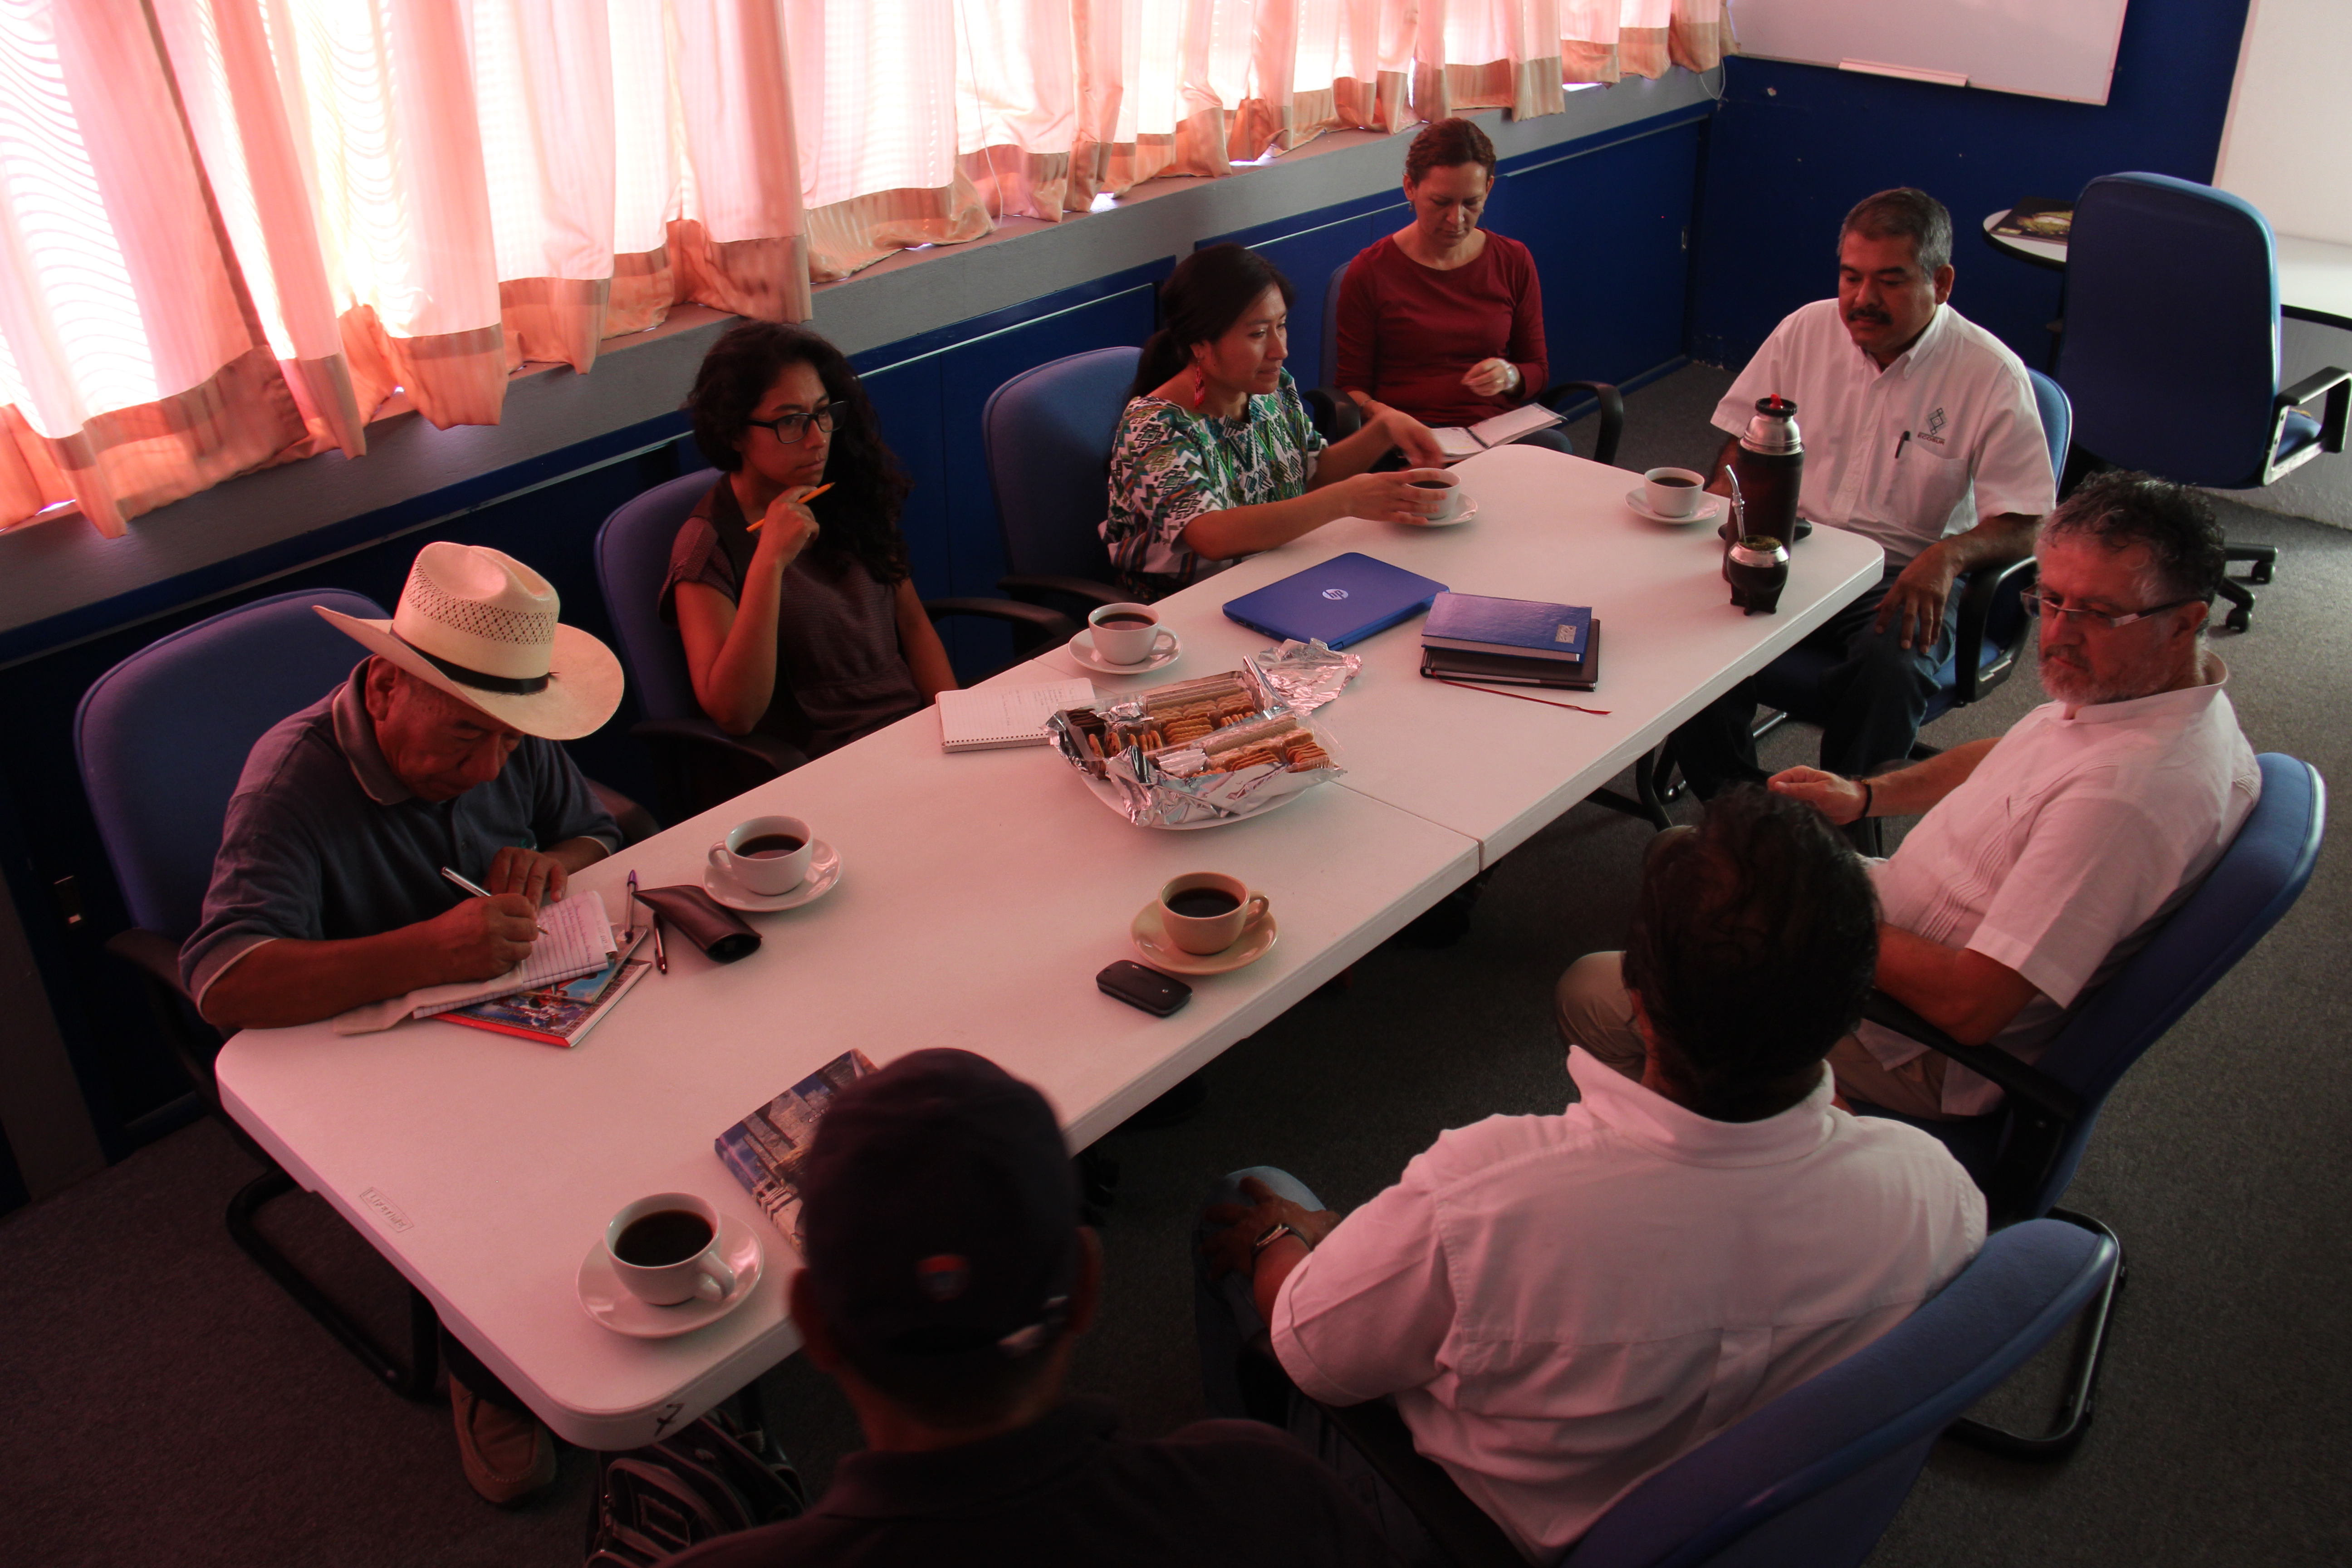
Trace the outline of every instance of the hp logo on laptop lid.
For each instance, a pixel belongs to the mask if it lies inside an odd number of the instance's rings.
[[[1323,590],[1322,596],[1328,600],[1343,600],[1349,597],[1349,592],[1343,588],[1332,587]]]

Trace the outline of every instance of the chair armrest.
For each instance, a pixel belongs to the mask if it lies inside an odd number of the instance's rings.
[[[194,1000],[184,985],[178,961],[181,943],[161,933],[133,927],[119,932],[105,942],[106,950],[133,965],[144,974],[194,1007]]]
[[[2279,393],[2274,400],[2272,449],[2275,450],[2285,410],[2308,404],[2324,394],[2327,395],[2321,422],[2321,447],[2326,453],[2340,453],[2346,450],[2347,415],[2352,415],[2352,372],[2332,365],[2316,372]]]
[[[1378,1400],[1351,1406],[1335,1406],[1314,1402],[1325,1419],[1344,1436],[1409,1507],[1456,1568],[1525,1568],[1526,1561],[1497,1524],[1462,1492],[1444,1468],[1414,1449],[1410,1431],[1390,1401]]]
[[[617,790],[593,778],[585,778],[588,787],[600,805],[614,818],[623,836],[623,849],[652,837],[660,831],[660,825],[646,808]]]
[[[1592,455],[1594,460],[1603,464],[1613,464],[1623,425],[1623,400],[1618,387],[1612,384],[1586,381],[1566,381],[1553,384],[1533,399],[1556,412],[1570,392],[1591,393],[1599,402],[1601,423]]]
[[[708,719],[646,720],[631,727],[631,736],[650,742],[678,743],[704,748],[766,766],[780,775],[807,762],[807,755],[797,747],[760,731],[739,736],[730,734]]]
[[[1899,1001],[1874,988],[1865,995],[1864,1016],[1936,1051],[1981,1075],[2017,1100],[2068,1126],[2079,1121],[2084,1110],[2080,1096],[2009,1053],[1991,1047],[1964,1045],[1932,1025]]]
[[[950,597],[923,601],[924,611],[934,622],[951,616],[967,615],[999,620],[1031,628],[1042,638],[1048,637],[1066,641],[1075,637],[1080,628],[1069,616],[1046,607],[1007,598],[978,597]]]
[[[1361,429],[1363,422],[1361,408],[1342,392],[1319,387],[1302,391],[1301,397],[1309,409],[1311,421],[1328,441],[1336,442],[1355,435]]]
[[[1000,591],[1014,600],[1034,604],[1044,595],[1062,595],[1097,605],[1108,605],[1129,602],[1129,595],[1114,584],[1073,576],[1014,574],[1001,578],[996,584]]]
[[[1980,568],[1969,574],[1957,616],[1954,701],[1958,705],[1974,702],[1979,697],[1979,675],[1988,619],[2004,585],[2021,575],[2026,579],[2017,585],[2021,589],[2032,585],[2037,560],[2031,554],[1999,568]]]

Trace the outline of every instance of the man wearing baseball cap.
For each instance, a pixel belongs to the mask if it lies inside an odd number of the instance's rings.
[[[531,568],[493,549],[436,542],[419,552],[394,616],[377,622],[318,610],[370,652],[332,692],[272,728],[255,745],[231,799],[199,926],[180,952],[183,979],[205,1018],[223,1031],[305,1024],[425,985],[498,976],[530,953],[541,900],[562,896],[568,875],[617,849],[621,833],[557,742],[592,733],[618,706],[624,682],[616,658],[593,637],[560,624],[557,593]],[[489,1501],[511,1502],[553,1481],[557,1467],[553,1437],[460,1343],[444,1331],[454,1415],[467,1479]],[[468,897],[443,878],[445,867],[486,889],[490,897]]]
[[[1336,1479],[1285,1435],[1255,1423],[1212,1420],[1150,1442],[1118,1438],[1109,1405],[1064,1393],[1072,1350],[1097,1307],[1102,1257],[1094,1233],[1077,1224],[1077,1194],[1055,1115],[1039,1092],[971,1052],[918,1051],[844,1089],[825,1112],[803,1172],[804,1268],[792,1280],[791,1310],[812,1360],[843,1384],[872,1446],[838,1465],[829,1491],[800,1519],[708,1542],[671,1560],[675,1568],[798,1568],[803,1564],[1118,1563],[1124,1568],[1169,1564],[1391,1564],[1397,1559]]]

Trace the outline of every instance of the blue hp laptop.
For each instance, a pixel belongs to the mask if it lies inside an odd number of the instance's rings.
[[[1342,648],[1426,610],[1436,595],[1448,591],[1446,584],[1407,572],[1357,552],[1338,556],[1223,605],[1227,617],[1275,638],[1319,639],[1331,649]]]

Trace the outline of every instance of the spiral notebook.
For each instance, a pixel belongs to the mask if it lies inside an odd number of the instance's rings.
[[[1091,682],[1078,679],[1058,682],[945,691],[937,700],[944,751],[951,752],[1045,744],[1047,739],[1045,725],[1051,715],[1066,709],[1093,706],[1097,699]]]

